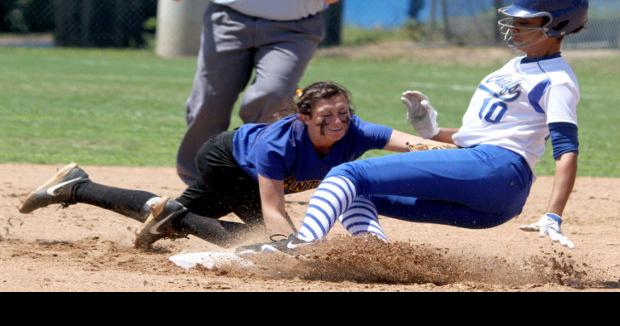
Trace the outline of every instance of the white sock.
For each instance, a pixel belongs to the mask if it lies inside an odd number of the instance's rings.
[[[142,213],[145,217],[149,215],[151,208],[159,203],[161,199],[161,197],[152,197],[144,204],[142,209]]]
[[[337,218],[340,221],[350,234],[354,236],[362,234],[369,233],[376,236],[385,242],[387,242],[387,238],[378,220],[378,216],[375,205],[370,200],[360,197],[356,197],[349,209]]]
[[[302,226],[297,236],[300,239],[307,242],[312,241],[319,240],[325,237],[333,225],[337,217],[343,214],[352,204],[357,192],[353,183],[345,177],[339,176],[334,176],[324,179],[310,200]]]

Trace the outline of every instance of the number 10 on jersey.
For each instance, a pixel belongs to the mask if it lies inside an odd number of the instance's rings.
[[[506,112],[508,108],[506,103],[500,101],[491,103],[491,100],[493,100],[493,97],[488,97],[490,98],[485,99],[479,113],[479,118],[484,120],[490,123],[499,123]]]

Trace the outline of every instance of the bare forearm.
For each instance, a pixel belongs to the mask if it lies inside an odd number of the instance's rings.
[[[263,215],[263,219],[268,233],[274,234],[277,233],[287,235],[294,231],[294,227],[287,214],[285,209],[284,186],[282,180],[274,180],[258,175],[261,200],[261,210]]]
[[[454,142],[452,138],[453,135],[459,131],[459,129],[457,128],[440,128],[440,132],[431,139],[433,140],[445,143],[454,144]]]
[[[384,150],[392,151],[397,152],[405,152],[410,151],[410,145],[422,144],[432,146],[440,146],[445,144],[440,142],[405,133],[397,130],[393,130],[392,134],[389,141],[384,148]]]
[[[566,153],[559,158],[556,162],[556,172],[554,178],[554,183],[548,207],[547,212],[551,212],[562,216],[570,195],[573,189],[576,178],[577,170],[577,159],[578,157],[576,153]]]
[[[288,235],[295,230],[290,226],[289,222],[289,218],[284,208],[282,208],[277,210],[263,209],[263,215],[267,232],[273,234],[281,234]]]

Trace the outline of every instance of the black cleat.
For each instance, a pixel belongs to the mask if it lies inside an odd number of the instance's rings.
[[[18,209],[20,213],[30,213],[37,209],[53,204],[60,204],[64,207],[76,203],[73,199],[73,189],[76,184],[90,182],[89,176],[75,163],[70,163],[58,171],[58,173],[44,184],[32,192],[31,192]]]
[[[147,249],[151,248],[152,244],[162,238],[176,238],[185,237],[186,235],[175,230],[172,225],[172,221],[175,217],[188,211],[188,209],[178,202],[167,197],[162,197],[159,202],[152,207],[149,215],[141,227],[136,233],[136,238],[134,243],[134,247],[140,249]]]

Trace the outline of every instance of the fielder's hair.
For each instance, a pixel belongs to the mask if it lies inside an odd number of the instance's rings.
[[[323,99],[328,99],[337,96],[343,96],[349,105],[350,112],[353,113],[353,110],[351,106],[351,94],[346,88],[332,81],[320,81],[312,84],[303,89],[296,103],[298,113],[306,115],[311,115],[313,105],[317,102]]]
[[[328,99],[336,96],[340,96],[344,97],[348,104],[351,115],[354,111],[351,101],[351,94],[347,89],[337,83],[330,81],[319,81],[309,85],[302,90],[297,90],[295,98],[287,103],[283,109],[274,115],[274,121],[289,115],[297,113],[307,115],[311,115],[313,106],[319,101],[324,99]]]

